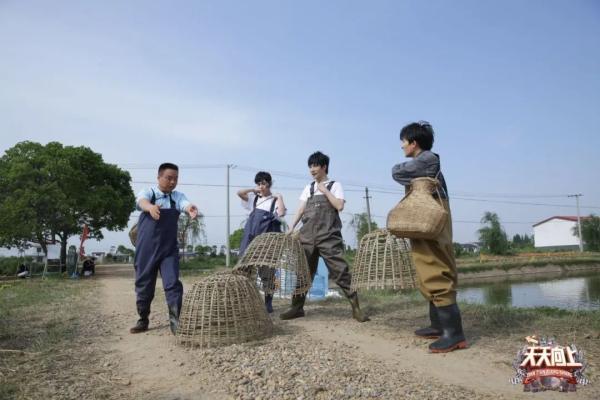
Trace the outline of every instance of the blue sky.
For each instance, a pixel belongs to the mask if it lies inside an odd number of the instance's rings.
[[[389,209],[400,199],[401,188],[391,180],[391,166],[404,160],[398,138],[400,127],[414,120],[430,120],[437,134],[434,150],[440,153],[452,200],[455,241],[473,241],[484,211],[497,211],[508,233],[532,233],[531,224],[553,215],[575,215],[574,200],[563,195],[582,192],[582,213],[600,213],[600,191],[598,183],[600,135],[600,3],[593,1],[373,1],[152,2],[25,2],[0,0],[0,152],[23,140],[90,146],[107,160],[130,169],[136,191],[155,179],[154,167],[165,160],[188,166],[238,164],[230,173],[233,186],[251,186],[256,168],[285,172],[274,176],[276,190],[283,194],[291,214],[295,211],[301,189],[308,180],[306,157],[318,148],[332,157],[330,177],[342,182],[348,191],[344,222],[365,208],[361,187],[370,186],[374,218],[381,226]],[[225,238],[225,188],[180,185],[206,216],[208,244],[222,244]],[[180,183],[224,185],[226,169],[222,168],[182,168]],[[91,242],[87,248],[101,250],[127,241],[125,233],[109,233],[103,243]],[[232,231],[245,217],[231,189]],[[552,204],[556,206],[509,203],[505,202]],[[350,243],[352,231],[343,231]]]

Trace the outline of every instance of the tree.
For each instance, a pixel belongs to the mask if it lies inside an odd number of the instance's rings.
[[[0,245],[8,247],[21,246],[31,242],[39,243],[47,258],[47,238],[56,237],[61,246],[61,264],[66,263],[67,243],[69,237],[80,234],[84,225],[88,225],[91,237],[99,240],[103,238],[102,229],[114,231],[126,228],[130,214],[134,208],[135,198],[131,188],[131,178],[129,173],[103,161],[102,156],[86,147],[64,146],[56,141],[44,145],[27,141],[22,142],[7,150],[0,160],[0,241]]]
[[[529,236],[526,234],[522,235],[518,234],[513,235],[512,243],[513,247],[522,249],[535,246],[534,245],[533,236]]]
[[[239,228],[232,233],[229,238],[229,244],[231,249],[239,249],[241,244],[241,241],[243,237],[244,230],[243,228]]]
[[[368,219],[368,213],[359,213],[357,214],[353,214],[353,219],[349,222],[350,227],[354,229],[356,233],[357,248],[363,236],[369,232]],[[374,221],[371,221],[371,230],[379,229],[377,225]]]
[[[455,257],[458,258],[465,254],[465,251],[463,247],[460,243],[454,242],[453,245]]]
[[[581,230],[586,250],[591,251],[600,251],[600,217],[591,214],[589,217],[581,219]],[[579,231],[577,223],[573,229],[573,233],[579,238]]]
[[[495,213],[489,212],[485,212],[481,220],[481,224],[488,224],[478,230],[479,240],[482,244],[484,250],[492,254],[501,255],[509,253],[509,244],[507,236],[500,223],[499,216]]]
[[[178,239],[180,248],[185,250],[188,244],[194,245],[194,244],[197,239],[206,240],[204,219],[202,215],[198,215],[195,219],[190,218],[187,213],[182,213],[179,218],[178,223]]]
[[[194,248],[194,250],[198,256],[204,256],[211,255],[213,250],[212,246],[204,245],[199,245]]]
[[[136,252],[132,249],[128,248],[127,247],[123,245],[119,245],[117,248],[116,253],[118,254],[125,255],[133,257],[135,253]]]

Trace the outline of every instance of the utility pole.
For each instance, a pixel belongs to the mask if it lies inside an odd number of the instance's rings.
[[[365,187],[365,195],[367,210],[367,214],[368,220],[367,218],[368,228],[368,232],[371,233],[371,218],[370,203],[369,199],[372,198],[369,196],[368,187]]]
[[[230,199],[229,195],[230,189],[230,169],[232,166],[231,164],[227,164],[226,167],[226,267],[230,267],[230,240],[229,242],[230,234]]]
[[[571,195],[568,195],[568,197],[576,197],[577,215],[578,232],[579,240],[579,246],[580,252],[583,252],[583,242],[581,224],[580,212],[579,201],[579,197],[583,196],[581,194],[575,194]]]

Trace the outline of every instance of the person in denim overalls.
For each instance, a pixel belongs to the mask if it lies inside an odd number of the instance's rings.
[[[312,280],[316,274],[319,257],[322,257],[329,271],[329,277],[335,281],[349,300],[352,307],[352,315],[358,322],[364,322],[370,319],[360,310],[357,293],[351,289],[351,276],[348,265],[343,256],[344,248],[341,230],[342,224],[338,213],[343,210],[345,200],[340,182],[330,181],[327,176],[329,163],[329,157],[319,151],[309,156],[308,163],[311,174],[315,180],[306,187],[300,199],[301,203],[289,232],[292,232],[301,219],[303,224],[300,229],[299,238],[306,255]],[[305,302],[305,295],[298,295],[292,297],[292,305],[288,310],[281,314],[280,318],[286,320],[305,316],[303,307]]]
[[[139,333],[148,330],[150,309],[151,303],[154,297],[157,274],[160,272],[168,308],[171,332],[175,334],[179,321],[179,315],[182,303],[183,286],[179,278],[179,259],[177,239],[179,217],[181,212],[187,212],[192,219],[197,217],[198,211],[195,205],[191,204],[183,193],[174,191],[178,180],[178,167],[170,163],[165,163],[160,165],[158,172],[158,187],[141,191],[137,197],[137,206],[142,212],[139,218],[135,258],[134,257],[136,302],[139,319],[134,327],[130,329],[130,333]]]
[[[239,250],[239,257],[243,255],[251,241],[257,236],[266,232],[281,232],[281,219],[285,214],[286,209],[283,201],[283,197],[279,194],[271,194],[272,177],[268,172],[261,171],[256,174],[255,181],[257,187],[238,191],[238,195],[242,201],[242,205],[251,212],[246,222],[242,239]],[[273,270],[267,267],[260,267],[258,273],[261,278],[265,295],[265,306],[268,313],[273,313],[272,303],[274,287]]]

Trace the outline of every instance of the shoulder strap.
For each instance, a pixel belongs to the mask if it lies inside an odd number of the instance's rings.
[[[255,196],[253,203],[253,209],[256,209],[258,198],[260,196],[256,195]]]
[[[277,198],[273,197],[270,209],[270,213],[273,214],[274,214],[274,212],[276,204],[276,199]]]
[[[169,194],[170,208],[173,209],[177,208],[176,207],[176,203],[174,199],[173,201],[172,195],[170,192]]]
[[[152,190],[152,194],[150,202],[153,205],[155,205],[156,201],[156,195],[153,189],[150,190]]]
[[[314,191],[315,181],[311,182],[310,191],[310,197],[312,198],[314,195]],[[330,190],[335,182],[336,181],[330,181],[327,185],[327,189]]]

